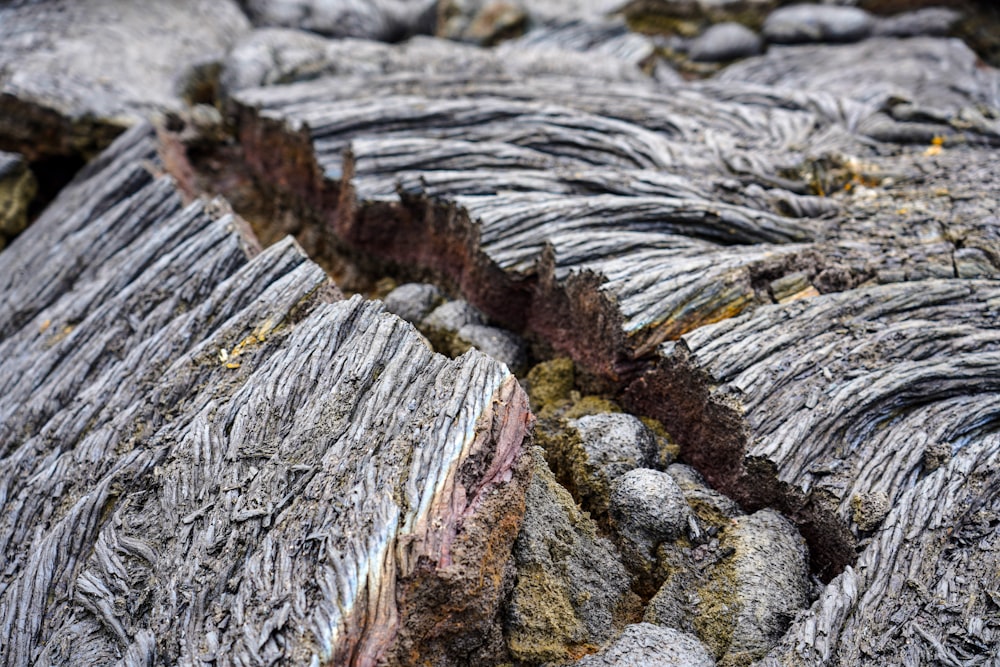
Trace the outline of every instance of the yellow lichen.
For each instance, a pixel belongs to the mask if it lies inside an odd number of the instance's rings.
[[[527,377],[528,391],[533,410],[537,411],[543,408],[568,399],[575,383],[575,367],[572,360],[567,358],[557,358],[550,361],[543,362],[537,365],[530,370]]]

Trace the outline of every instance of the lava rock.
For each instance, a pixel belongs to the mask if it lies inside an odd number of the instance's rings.
[[[764,509],[751,515],[737,518],[720,539],[721,554],[730,553],[709,569],[707,582],[698,592],[699,602],[694,624],[700,638],[727,664],[747,664],[762,657],[779,641],[796,613],[808,605],[810,589],[807,548],[802,537],[790,522],[774,510]]]
[[[702,34],[688,43],[688,54],[691,60],[703,62],[722,62],[757,55],[763,50],[763,40],[754,32],[741,24],[733,22],[726,22],[713,25]]]
[[[523,525],[512,550],[518,579],[511,600],[507,622],[510,649],[515,659],[532,662],[569,660],[610,640],[615,635],[617,614],[636,603],[629,592],[630,578],[612,544],[597,535],[595,524],[576,505],[569,493],[557,483],[543,456],[542,450],[536,447],[531,450],[534,472],[526,495]]]
[[[661,542],[677,538],[684,534],[690,518],[690,510],[681,489],[672,476],[664,472],[645,468],[639,468],[625,473],[614,483],[609,502],[609,513],[612,527],[622,540],[624,556],[644,569],[651,569],[655,561],[655,548]]]
[[[458,333],[459,329],[467,325],[485,325],[485,318],[481,312],[463,300],[456,300],[442,304],[436,308],[422,321],[422,325],[428,328]]]
[[[28,208],[37,190],[36,182],[22,155],[0,151],[0,249],[8,241],[25,229],[28,223]]]
[[[947,36],[962,18],[962,14],[955,10],[943,7],[931,7],[909,12],[902,13],[895,16],[878,18],[874,28],[874,34],[880,36],[909,37],[925,35],[932,36]]]
[[[872,34],[875,24],[874,18],[866,11],[853,7],[811,4],[802,4],[780,8],[770,14],[763,25],[762,33],[769,42],[787,44],[815,42],[851,42],[860,40]]]
[[[0,93],[5,100],[0,115],[0,138],[7,149],[23,153],[30,162],[44,157],[72,155],[90,159],[126,128],[155,112],[182,110],[183,104],[177,85],[187,68],[211,59],[220,60],[236,39],[251,29],[246,17],[234,0],[177,0],[159,4],[110,1],[51,0],[44,2],[0,3]]]
[[[244,5],[254,25],[261,26],[298,28],[333,37],[356,37],[384,41],[397,41],[411,35],[432,32],[436,13],[436,0],[245,0]]]
[[[589,510],[597,519],[606,518],[612,484],[625,473],[638,468],[652,468],[658,459],[657,443],[653,432],[635,416],[624,413],[606,413],[587,416],[568,422],[576,437],[569,437],[563,443],[563,451],[556,453],[560,474],[568,480],[571,490],[584,508]]]
[[[743,514],[736,502],[711,488],[700,474],[690,466],[682,464],[672,464],[666,470],[674,479],[683,493],[687,503],[697,518],[703,523],[710,526],[722,527],[728,524],[730,520]]]
[[[443,296],[438,288],[432,284],[420,283],[406,283],[393,290],[385,297],[384,302],[387,310],[408,321],[415,324],[420,322],[431,313],[433,309],[443,301]]]
[[[641,623],[628,626],[616,642],[596,654],[587,656],[575,663],[581,667],[713,667],[715,662],[702,643],[695,637],[677,630],[646,623]]]
[[[459,329],[457,333],[457,341],[467,343],[469,347],[474,347],[492,358],[505,364],[514,373],[520,375],[526,370],[527,364],[526,346],[524,340],[519,336],[509,331],[495,327],[475,324],[467,324]]]

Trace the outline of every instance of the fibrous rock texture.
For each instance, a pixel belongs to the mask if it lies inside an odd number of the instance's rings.
[[[119,138],[0,258],[2,324],[0,538],[6,566],[0,579],[0,625],[5,633],[1,664],[320,664],[414,664],[428,656],[436,665],[505,656],[498,609],[513,581],[509,555],[521,521],[526,483],[519,459],[530,425],[526,396],[505,368],[474,351],[454,362],[432,352],[408,324],[358,297],[343,302],[323,271],[287,240],[261,253],[247,226],[217,202],[184,204],[171,179],[160,172],[156,143],[146,126]]]
[[[625,5],[626,24],[595,2],[440,2],[437,23],[458,17],[463,44],[421,35],[400,44],[306,33],[299,28],[393,40],[430,29],[424,0],[242,3],[265,28],[249,31],[244,17],[215,24],[196,2],[171,6],[208,36],[164,15],[90,0],[5,5],[0,28],[16,36],[0,58],[2,76],[34,71],[51,43],[74,84],[49,86],[78,102],[27,123],[20,148],[37,175],[52,154],[88,158],[122,126],[186,99],[196,105],[129,132],[83,171],[0,256],[0,634],[0,665],[67,663],[175,664],[534,664],[582,659],[585,664],[990,664],[998,639],[1000,484],[1000,230],[1000,74],[960,39],[972,2],[953,3],[958,13],[895,1],[779,7],[773,0],[643,0]],[[102,91],[81,51],[113,24],[154,47],[137,60],[157,87],[184,66],[171,98],[109,95],[114,128],[86,100]],[[693,63],[722,20],[745,43]],[[42,109],[31,87],[7,92],[3,103]],[[361,296],[343,299],[328,274],[348,293],[383,296],[410,324]],[[196,39],[161,51],[157,29]],[[749,59],[754,33],[766,24],[767,50]],[[130,86],[132,60],[107,70]],[[660,26],[674,34],[650,38],[630,31]]]
[[[775,507],[796,522],[808,541],[811,569],[832,587],[787,639],[790,654],[849,663],[874,641],[858,605],[896,617],[902,591],[888,568],[873,567],[863,575],[852,563],[885,560],[903,550],[903,531],[891,540],[883,528],[900,511],[932,513],[920,461],[936,461],[941,467],[926,478],[955,489],[944,502],[952,513],[973,503],[977,486],[949,473],[942,452],[981,435],[983,462],[992,456],[992,287],[1000,269],[995,218],[1000,77],[957,39],[877,37],[847,45],[777,47],[698,83],[617,80],[551,72],[518,77],[467,77],[400,70],[372,80],[343,70],[331,78],[234,92],[230,101],[249,164],[294,200],[340,242],[346,254],[431,272],[485,313],[514,330],[527,329],[612,386],[627,387],[621,398],[628,409],[657,418],[680,443],[684,459],[749,510]],[[888,655],[956,650],[941,625],[886,636],[877,649]],[[751,652],[758,657],[776,637],[773,627]]]

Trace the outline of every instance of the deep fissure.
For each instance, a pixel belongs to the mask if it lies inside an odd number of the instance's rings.
[[[835,512],[835,503],[806,494],[780,481],[769,462],[745,460],[749,435],[740,404],[713,392],[709,378],[695,366],[657,358],[654,352],[635,357],[634,343],[622,335],[622,316],[612,298],[601,290],[602,276],[577,273],[564,280],[556,279],[551,251],[545,249],[534,270],[515,277],[499,267],[480,249],[478,227],[458,204],[400,190],[395,200],[358,201],[353,183],[354,157],[347,151],[339,178],[329,179],[314,159],[308,127],[293,131],[279,121],[258,118],[242,107],[235,116],[236,140],[225,144],[200,144],[196,151],[184,146],[176,136],[164,135],[165,142],[179,159],[166,163],[191,196],[202,193],[225,195],[248,220],[265,246],[288,234],[294,235],[309,255],[347,290],[372,294],[379,278],[430,281],[477,307],[498,324],[536,341],[533,347],[568,356],[588,375],[593,390],[614,397],[627,411],[660,421],[681,447],[680,460],[698,469],[713,487],[752,512],[769,506],[793,520],[809,545],[812,572],[826,583],[854,561],[857,539]]]

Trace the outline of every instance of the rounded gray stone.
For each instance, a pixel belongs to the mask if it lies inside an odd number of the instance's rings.
[[[521,337],[509,331],[495,327],[473,324],[468,324],[458,329],[458,337],[465,342],[491,357],[505,364],[515,374],[521,373],[526,369],[527,363],[526,345]]]
[[[678,630],[645,623],[640,623],[627,626],[619,639],[598,653],[584,657],[575,664],[581,667],[713,667],[716,663],[705,647],[696,637]]]
[[[690,510],[682,490],[671,475],[660,471],[644,468],[628,471],[618,479],[612,489],[609,505],[609,511],[614,529],[624,538],[636,543],[644,543],[655,549],[656,543],[675,538],[683,534],[688,524]]]
[[[691,41],[688,46],[688,55],[693,61],[708,62],[722,62],[757,55],[763,50],[763,41],[760,36],[745,26],[734,22],[726,22],[713,25],[699,36]]]
[[[598,469],[610,489],[611,484],[625,473],[636,468],[647,468],[655,465],[658,453],[654,434],[635,416],[625,413],[604,413],[593,415],[587,415],[569,423],[578,431],[589,464]]]
[[[859,8],[812,4],[801,4],[780,8],[771,13],[765,21],[762,31],[764,37],[770,42],[787,44],[817,42],[849,42],[861,40],[873,33],[875,21],[871,14]]]
[[[485,319],[483,314],[464,300],[456,300],[442,304],[435,309],[423,320],[422,325],[428,328],[457,333],[463,327],[469,325],[485,325]]]
[[[385,297],[384,302],[387,310],[412,323],[418,323],[422,320],[444,299],[438,288],[432,284],[418,283],[408,283],[399,286],[393,290]]]

